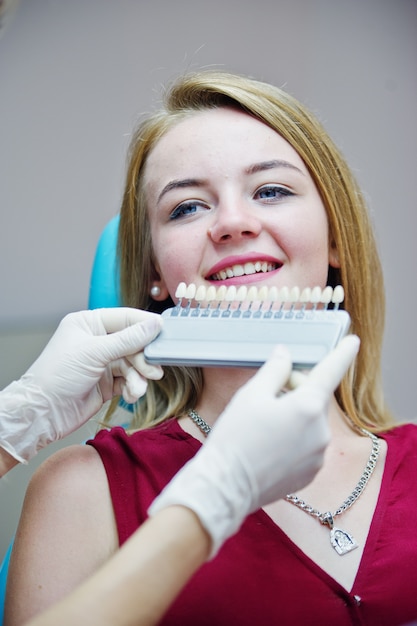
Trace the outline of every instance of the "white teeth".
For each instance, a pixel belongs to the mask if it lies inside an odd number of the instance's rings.
[[[196,293],[196,286],[194,283],[190,283],[192,284],[189,284],[186,290],[185,296],[188,300],[192,300],[194,297]]]
[[[255,286],[251,286],[248,290],[247,296],[247,300],[250,301],[254,301],[258,300],[258,290]]]
[[[311,299],[310,297],[312,303],[316,304],[320,302],[321,296],[322,291],[320,287],[316,286],[312,289],[311,295]]]
[[[279,296],[279,300],[285,303],[289,301],[289,291],[288,287],[283,287],[280,289]]]
[[[231,278],[246,275],[251,275],[260,272],[266,273],[274,270],[277,266],[273,263],[269,263],[265,261],[258,261],[254,262],[248,262],[244,264],[237,264],[227,268],[221,270],[211,277],[215,280],[226,280],[227,278]]]
[[[332,303],[333,303],[337,305],[344,301],[344,290],[342,285],[337,285],[334,289],[332,299]]]
[[[202,285],[200,285],[197,289],[195,296],[195,300],[198,302],[201,302],[205,300],[206,298],[206,292],[207,292],[206,288]]]
[[[277,287],[273,286],[274,287],[271,287],[269,291],[269,295],[268,300],[271,302],[275,302],[279,300],[279,291]]]
[[[289,299],[290,302],[295,303],[299,301],[300,294],[300,290],[298,286],[297,288],[296,286],[292,288],[290,292]]]
[[[236,278],[236,276],[241,276],[245,274],[245,270],[243,266],[241,265],[236,265],[232,267],[233,274]]]
[[[311,292],[312,292],[311,288],[307,287],[302,290],[300,297],[300,302],[305,303],[309,303],[307,302],[311,301]]]
[[[286,304],[291,305],[291,309],[305,309],[309,304],[313,304],[313,310],[318,306],[326,308],[331,302],[336,310],[343,301],[344,297],[343,287],[339,285],[334,288],[328,286],[323,289],[317,286],[312,289],[308,287],[301,290],[296,286],[291,288],[285,287],[280,288],[263,286],[259,288],[253,285],[249,287],[245,285],[237,286],[233,285],[229,287],[222,285],[217,288],[213,285],[206,287],[201,285],[197,288],[195,284],[180,283],[175,293],[175,297],[185,301],[182,306],[189,306],[190,301],[194,300],[199,303],[205,302],[210,306],[211,302],[216,301],[216,307],[221,307],[221,303],[225,301],[230,303],[234,302],[238,303],[258,301],[262,303],[271,302],[270,310],[274,302],[281,302],[280,309]]]
[[[225,296],[225,300],[231,302],[236,300],[237,290],[236,286],[233,285],[228,288],[227,289]]]
[[[244,272],[247,276],[248,275],[256,273],[257,270],[256,269],[255,264],[251,263],[247,262],[249,263],[245,263],[244,268]]]
[[[329,304],[331,301],[333,290],[330,286],[326,286],[324,290],[322,292],[320,300],[323,304]]]
[[[205,299],[207,302],[211,302],[216,299],[216,288],[213,286],[209,286],[207,290],[206,296]]]
[[[225,299],[227,288],[224,284],[217,289],[215,299],[220,302]]]
[[[258,294],[258,300],[262,302],[267,301],[268,299],[268,295],[269,291],[268,287],[264,286],[260,288]]]
[[[179,299],[181,299],[186,296],[185,295],[187,287],[185,282],[181,282],[177,287],[175,294],[175,297]]]

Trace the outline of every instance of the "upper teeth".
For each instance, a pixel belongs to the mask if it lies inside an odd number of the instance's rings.
[[[216,273],[211,276],[212,279],[217,280],[223,280],[230,278],[262,272],[266,273],[267,272],[272,271],[276,268],[276,264],[263,261],[257,261],[255,262],[248,262],[244,264],[237,264],[227,268],[223,269]]]

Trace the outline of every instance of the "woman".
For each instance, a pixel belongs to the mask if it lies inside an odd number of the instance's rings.
[[[90,626],[130,626],[153,626],[158,623],[172,602],[194,573],[237,531],[248,514],[285,495],[287,487],[309,483],[321,465],[328,433],[326,408],[330,397],[357,353],[360,341],[352,335],[343,339],[306,377],[290,375],[290,384],[297,389],[277,396],[278,391],[287,383],[291,364],[289,352],[281,347],[277,349],[254,377],[242,387],[217,421],[214,433],[203,447],[176,475],[152,504],[152,517],[138,528],[111,559],[67,595],[30,621],[30,626],[67,625],[82,623],[87,615]],[[254,420],[247,401],[253,396],[261,396],[259,407],[262,411],[262,426]],[[294,423],[309,435],[299,440]],[[294,452],[290,457],[284,453],[286,447]]]
[[[379,365],[383,327],[383,287],[379,262],[363,199],[344,161],[320,125],[298,102],[272,86],[224,73],[203,73],[180,79],[168,95],[166,109],[143,123],[132,141],[129,169],[121,215],[120,252],[124,304],[149,309],[152,298],[160,309],[168,306],[180,281],[202,285],[310,286],[342,283],[345,290],[345,306],[352,318],[352,331],[361,337],[361,349],[355,366],[343,380],[328,410],[331,439],[322,468],[311,483],[289,498],[282,498],[249,516],[239,532],[225,544],[216,557],[202,567],[173,604],[161,623],[166,624],[340,623],[403,624],[417,617],[415,558],[417,550],[410,508],[415,507],[416,427],[395,427],[381,397]],[[148,507],[173,475],[197,452],[206,438],[189,416],[192,408],[211,428],[235,392],[251,378],[253,371],[229,368],[166,368],[162,381],[151,381],[132,428],[153,426],[130,435],[119,429],[100,432],[91,444],[103,463],[91,451],[70,450],[54,466],[54,479],[42,474],[28,498],[23,514],[10,591],[10,616],[14,614],[13,598],[20,598],[15,605],[33,601],[34,567],[41,571],[43,603],[50,603],[74,586],[74,576],[87,576],[123,543],[146,518]],[[85,493],[74,488],[74,474],[86,481]],[[255,420],[260,393],[251,398],[250,409]],[[35,503],[42,496],[42,508]]]

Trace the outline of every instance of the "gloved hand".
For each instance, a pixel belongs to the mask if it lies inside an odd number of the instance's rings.
[[[22,377],[5,388],[0,395],[0,419],[1,423],[0,446],[21,463],[28,460],[49,443],[68,435],[82,425],[102,407],[103,403],[117,394],[122,394],[127,402],[132,403],[146,392],[146,378],[159,379],[163,373],[161,368],[145,362],[142,350],[159,333],[162,322],[160,315],[134,309],[121,307],[112,309],[100,309],[71,313],[65,317],[40,356]]]
[[[194,511],[212,538],[212,557],[216,553],[225,540],[236,532],[247,515],[265,505],[279,499],[309,483],[321,466],[325,449],[329,440],[327,409],[331,397],[359,350],[359,338],[350,334],[307,375],[291,376],[291,361],[288,351],[280,347],[248,383],[237,392],[216,422],[204,445],[194,458],[185,465],[152,504],[149,510],[150,516],[168,505],[182,505]],[[298,385],[296,389],[279,395],[286,383]]]

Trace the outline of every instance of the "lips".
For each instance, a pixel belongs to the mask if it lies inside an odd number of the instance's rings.
[[[251,275],[260,273],[264,274],[278,269],[282,264],[275,262],[271,262],[263,260],[257,260],[255,261],[250,261],[243,263],[234,264],[223,268],[209,276],[209,280],[218,281],[247,275]]]

